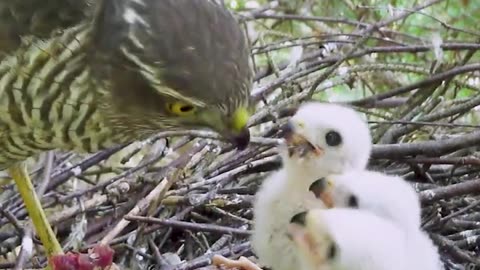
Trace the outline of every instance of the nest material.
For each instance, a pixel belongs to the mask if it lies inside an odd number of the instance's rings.
[[[439,248],[447,268],[480,267],[479,253],[480,233],[480,159],[478,155],[480,133],[476,124],[478,117],[476,108],[480,103],[480,84],[480,64],[470,61],[480,45],[467,40],[477,40],[480,35],[472,30],[450,27],[448,32],[439,26],[440,34],[458,36],[465,42],[440,42],[411,33],[411,26],[394,27],[401,19],[423,17],[420,11],[432,14],[444,8],[438,1],[428,1],[406,10],[400,10],[372,24],[373,8],[363,8],[368,11],[364,22],[320,17],[315,5],[308,1],[297,10],[286,12],[283,3],[274,6],[272,0],[267,6],[243,12],[240,17],[246,25],[253,45],[252,52],[255,57],[257,84],[252,95],[258,103],[257,112],[251,120],[253,138],[251,147],[239,153],[213,133],[204,131],[166,132],[146,141],[118,147],[91,155],[52,152],[29,161],[32,176],[43,190],[43,204],[64,248],[83,251],[101,240],[109,240],[116,253],[116,264],[133,269],[194,269],[208,266],[213,252],[233,257],[253,255],[248,240],[252,224],[252,201],[256,191],[266,175],[281,165],[275,149],[280,127],[302,102],[310,98],[325,101],[344,101],[367,114],[375,144],[369,169],[402,176],[416,187],[422,202],[422,224]],[[0,269],[13,268],[18,258],[28,258],[22,262],[25,268],[37,267],[45,262],[41,248],[35,247],[32,259],[27,252],[20,252],[21,242],[31,234],[25,210],[8,177],[4,177],[0,199]],[[301,30],[290,32],[291,27],[300,25]]]

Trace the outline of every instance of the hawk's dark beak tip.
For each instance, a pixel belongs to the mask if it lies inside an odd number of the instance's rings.
[[[232,142],[236,147],[239,150],[245,150],[248,146],[250,142],[250,133],[248,128],[245,128],[238,134],[234,136],[233,135]]]

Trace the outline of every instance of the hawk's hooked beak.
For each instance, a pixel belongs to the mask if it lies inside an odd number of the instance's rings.
[[[249,144],[250,140],[250,133],[248,128],[246,127],[245,126],[238,134],[234,135],[230,138],[230,142],[234,145],[235,145],[237,149],[242,150],[246,149]]]
[[[247,108],[239,107],[233,114],[231,120],[231,126],[233,133],[230,138],[230,142],[234,145],[240,150],[244,150],[249,144],[250,140],[250,134],[249,130],[247,126],[250,114]]]

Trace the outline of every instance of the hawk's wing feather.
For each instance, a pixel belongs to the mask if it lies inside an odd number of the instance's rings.
[[[0,59],[16,49],[20,46],[22,37],[28,36],[32,36],[40,38],[47,38],[51,36],[54,31],[61,30],[79,23],[89,17],[92,13],[94,6],[100,1],[90,0],[2,0],[0,3]]]

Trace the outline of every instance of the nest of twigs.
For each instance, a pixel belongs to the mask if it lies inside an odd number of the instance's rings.
[[[236,12],[250,37],[256,74],[253,98],[258,104],[256,113],[251,120],[252,144],[245,151],[238,151],[218,139],[215,133],[204,131],[173,132],[161,134],[146,141],[118,147],[91,155],[58,152],[50,152],[30,161],[30,172],[42,196],[42,202],[64,248],[83,252],[101,239],[108,239],[115,252],[115,263],[129,269],[194,269],[210,265],[211,254],[218,253],[234,258],[253,255],[248,239],[252,225],[252,201],[259,186],[267,174],[281,166],[275,147],[280,127],[301,103],[310,99],[346,103],[365,113],[369,120],[375,144],[369,168],[391,174],[402,176],[416,187],[422,202],[422,218],[424,228],[439,247],[447,268],[480,269],[479,249],[480,239],[480,159],[477,154],[480,143],[477,108],[480,103],[480,67],[478,55],[480,33],[470,29],[455,27],[453,18],[438,13],[448,7],[446,1],[426,1],[417,6],[387,12],[381,7],[365,7],[354,10],[361,19],[323,17],[343,3],[324,3],[321,11],[317,1],[284,2],[268,1],[264,4]],[[35,246],[33,254],[21,252],[22,240],[33,234],[22,201],[6,178],[0,198],[0,269],[12,268],[23,258],[23,268],[34,268],[46,263],[41,247]],[[457,1],[456,6],[467,5],[475,13],[475,1]],[[428,20],[428,28],[417,23]],[[416,26],[419,33],[411,33]]]

